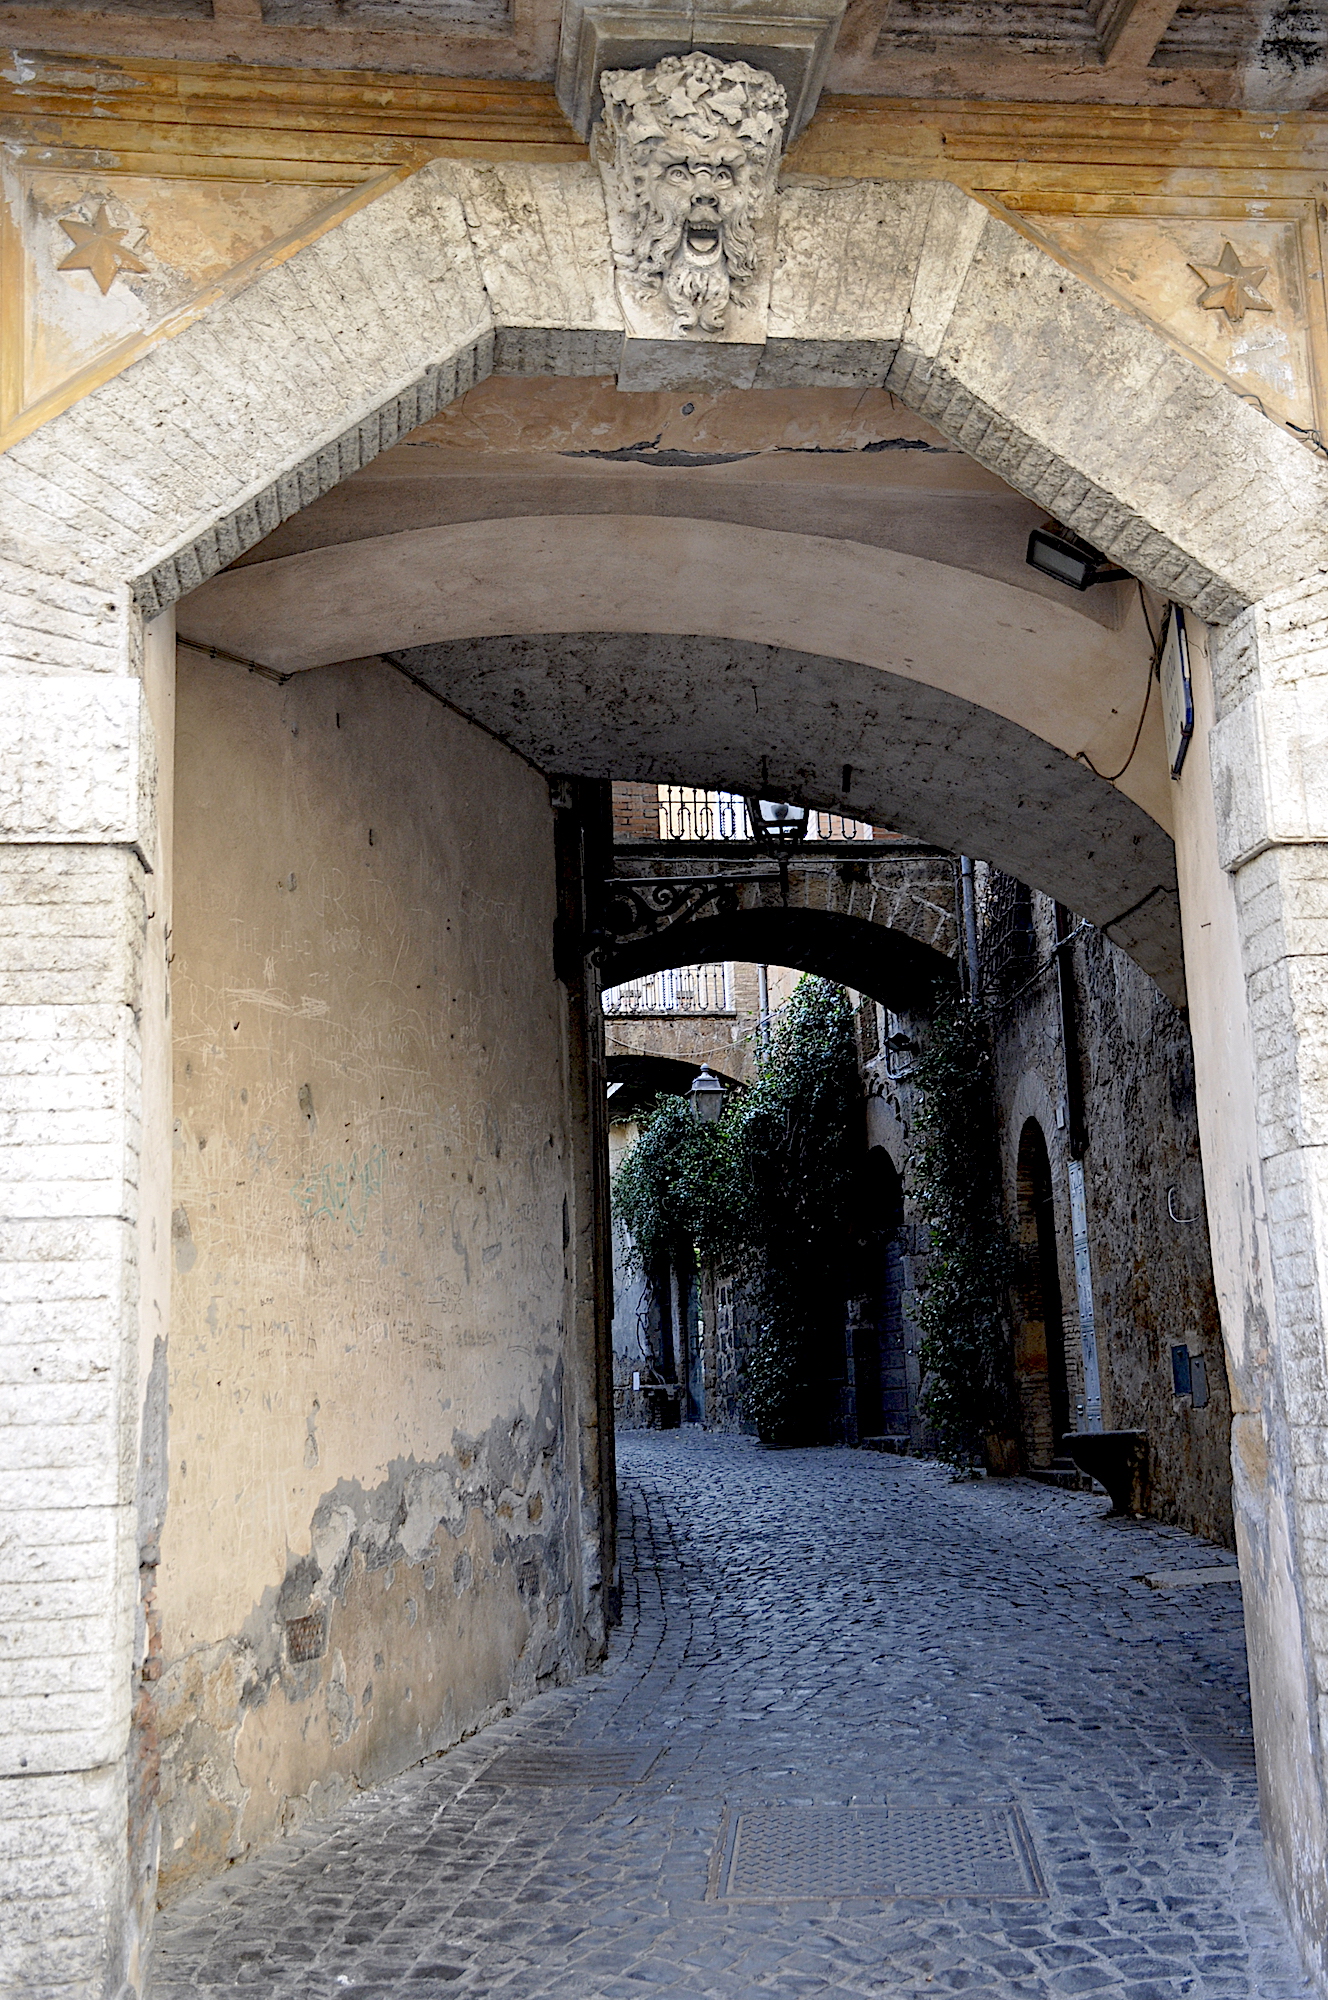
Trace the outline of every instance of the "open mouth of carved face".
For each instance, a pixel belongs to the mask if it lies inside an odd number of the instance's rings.
[[[696,263],[714,263],[719,259],[721,243],[720,227],[716,220],[709,218],[700,218],[686,222],[684,229],[684,238],[689,257]]]

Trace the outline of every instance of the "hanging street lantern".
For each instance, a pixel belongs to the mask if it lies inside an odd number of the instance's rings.
[[[784,848],[796,847],[806,837],[810,826],[810,814],[806,807],[785,801],[748,797],[747,802],[749,818],[754,836],[759,843]]]
[[[749,795],[746,801],[751,828],[758,844],[776,850],[779,856],[781,899],[786,908],[789,902],[789,855],[800,846],[810,830],[811,817],[807,807],[782,800],[764,799]]]
[[[724,1085],[707,1066],[703,1065],[690,1087],[691,1107],[694,1114],[704,1122],[714,1123],[718,1120],[722,1112],[724,1097]]]

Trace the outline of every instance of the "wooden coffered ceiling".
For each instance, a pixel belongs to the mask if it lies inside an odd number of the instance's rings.
[[[1271,112],[1313,109],[1328,104],[1328,8],[1319,0],[1009,0],[850,0],[826,85],[831,92],[931,99],[1002,100],[1190,108],[1209,106]],[[56,5],[0,4],[0,41],[11,50],[10,82],[21,85],[28,50],[78,57],[265,66],[314,71],[547,81],[554,74],[560,0],[68,0]]]

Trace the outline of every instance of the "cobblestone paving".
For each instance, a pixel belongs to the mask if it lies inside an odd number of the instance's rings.
[[[1258,1831],[1238,1586],[1221,1584],[1164,1595],[1131,1580],[1143,1571],[1213,1562],[1215,1551],[1169,1528],[1106,1519],[1103,1499],[1015,1482],[954,1483],[940,1466],[839,1450],[768,1453],[749,1441],[682,1432],[620,1439],[626,1610],[605,1670],[554,1693],[177,1905],[160,1924],[153,2000],[241,1990],[272,2000],[390,2000],[437,1995],[609,2000],[654,1993],[723,2000],[750,1995],[1029,1996],[1029,2000],[1286,2000],[1309,1991],[1268,1886]],[[1049,1891],[1034,1901],[894,1899],[754,1904],[705,1899],[726,1808],[801,1801],[827,1804],[1018,1803]],[[663,1751],[645,1781],[618,1789],[494,1787],[481,1774],[500,1750],[577,1746],[637,1750],[658,1743]]]

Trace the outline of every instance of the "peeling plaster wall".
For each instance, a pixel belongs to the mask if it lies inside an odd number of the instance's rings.
[[[548,786],[528,765],[379,663],[328,669],[282,687],[183,650],[179,682],[173,1007],[176,1056],[169,1483],[155,1605],[161,1636],[154,1713],[161,1749],[162,1895],[166,1899],[282,1830],[458,1738],[502,1705],[585,1665],[567,1346],[569,1130],[565,1007],[551,962],[556,879]]]

